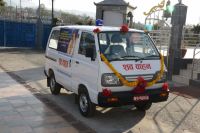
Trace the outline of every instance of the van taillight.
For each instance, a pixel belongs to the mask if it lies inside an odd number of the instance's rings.
[[[103,96],[108,97],[112,95],[112,94],[111,90],[106,88],[105,90],[104,88],[102,92]]]
[[[169,87],[168,83],[164,83],[162,86],[162,89],[165,91],[169,91]]]

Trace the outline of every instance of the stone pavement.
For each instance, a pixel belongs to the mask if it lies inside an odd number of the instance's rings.
[[[176,95],[188,98],[194,98],[199,99],[200,97],[200,87],[190,86],[189,86],[179,83],[173,81],[169,81],[171,82],[168,82],[170,87],[170,92]]]
[[[47,100],[45,104],[45,98],[41,102],[42,97],[36,92],[35,92],[34,96],[33,93],[26,89],[28,88],[22,84],[20,84],[14,80],[0,68],[0,133],[76,133],[80,132],[81,129],[83,132],[87,130],[86,128],[84,131],[82,127],[82,129],[75,128],[72,126],[74,123],[73,118],[70,118],[73,120],[69,121],[66,121],[66,116],[69,120],[70,116],[61,111],[55,104],[50,103],[49,104]],[[54,106],[54,109],[50,108],[50,106]],[[75,122],[79,125],[81,123]],[[56,111],[60,111],[61,112],[56,112]],[[59,115],[57,114],[60,113]]]
[[[33,99],[39,100],[40,104],[52,111],[55,114],[69,124],[69,126],[73,127],[79,132],[94,132],[94,130],[99,133],[148,133],[199,133],[200,129],[200,92],[185,86],[173,82],[169,84],[176,87],[171,89],[171,92],[168,101],[154,104],[152,106],[148,111],[144,112],[136,110],[134,106],[128,106],[117,108],[98,108],[95,117],[89,119],[82,117],[78,110],[77,106],[74,102],[74,95],[70,94],[63,89],[60,95],[57,96],[51,95],[49,89],[46,85],[46,78],[43,73],[44,68],[45,56],[44,52],[40,52],[29,50],[22,50],[6,51],[6,50],[2,53],[0,49],[0,69],[2,68],[7,74],[15,80],[14,84],[10,83],[8,79],[4,81],[8,83],[1,82],[4,77],[0,78],[0,86],[1,90],[6,87],[15,85],[20,83],[22,88],[29,90],[26,92],[31,92],[30,95],[34,95]],[[35,132],[37,132],[33,130],[36,127],[32,124],[31,129]],[[45,127],[44,124],[40,124],[39,127]],[[4,132],[0,126],[0,133]],[[48,128],[55,124],[56,122],[50,126],[46,126]],[[86,126],[90,126],[93,130],[92,130]],[[43,112],[44,116],[48,114]],[[4,123],[6,121],[2,122],[0,119],[0,123]],[[67,133],[71,131],[66,130]],[[56,125],[64,126],[60,124]],[[39,110],[34,109],[38,112]],[[31,125],[27,123],[25,124]]]

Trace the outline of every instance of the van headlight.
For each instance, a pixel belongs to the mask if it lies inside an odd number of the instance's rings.
[[[118,78],[116,77],[114,73],[104,73],[106,74],[102,74],[101,81],[102,86],[107,87],[118,86],[122,86],[122,84]]]

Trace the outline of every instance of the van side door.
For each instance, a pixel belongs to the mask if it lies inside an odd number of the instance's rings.
[[[72,67],[71,62],[72,64],[72,59],[74,48],[76,41],[77,37],[76,39],[77,33],[78,31],[74,29],[68,28],[61,28],[60,30],[60,34],[58,44],[58,56],[59,54],[58,61],[58,73],[59,73],[61,78],[61,82],[65,89],[70,90],[72,90],[71,82],[72,80]]]
[[[50,35],[46,49],[46,56],[45,54],[46,59],[45,64],[46,62],[45,67],[45,72],[46,70],[47,74],[50,69],[53,70],[55,77],[57,82],[60,83],[60,76],[58,72],[57,73],[58,67],[57,63],[58,61],[58,53],[57,49],[58,45],[58,42],[60,31],[59,29],[54,29],[53,31],[52,29],[51,35]]]
[[[81,34],[79,43],[76,47],[74,53],[74,57],[72,71],[72,86],[77,89],[79,84],[82,84],[86,86],[90,95],[96,97],[93,94],[97,93],[97,89],[98,87],[97,83],[98,79],[99,63],[97,56],[97,50],[95,44],[95,38],[94,33],[85,31],[80,32],[78,33]],[[89,57],[87,57],[88,55],[87,50],[89,49],[94,51],[92,51],[93,55],[93,58]],[[92,98],[91,100],[93,100]]]

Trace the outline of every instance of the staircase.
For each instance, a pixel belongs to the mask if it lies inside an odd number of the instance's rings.
[[[180,71],[180,75],[174,75],[173,77],[173,81],[186,85],[188,85],[195,86],[200,88],[200,59],[196,59],[195,61],[194,59],[194,68],[193,75],[193,79],[191,79],[192,74],[192,70],[193,66],[192,64],[187,64],[187,65],[186,69],[181,69]]]
[[[200,90],[200,71],[199,73],[200,69],[200,58],[199,60],[195,60],[194,71],[194,72],[198,72],[193,75],[193,79],[190,80],[189,85],[198,87]]]

